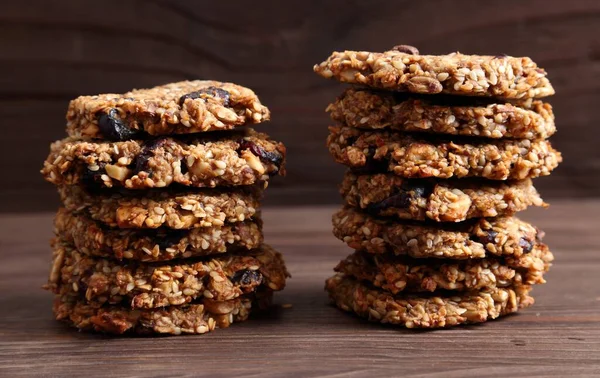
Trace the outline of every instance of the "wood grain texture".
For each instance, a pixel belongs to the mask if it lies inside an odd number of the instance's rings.
[[[548,283],[535,288],[536,305],[513,316],[480,325],[433,331],[412,331],[371,324],[344,313],[329,305],[323,287],[335,264],[351,251],[331,235],[330,217],[334,207],[270,208],[264,210],[267,240],[283,252],[293,277],[285,290],[276,296],[276,304],[293,304],[291,309],[275,308],[273,313],[202,336],[148,338],[110,337],[77,332],[53,320],[51,312],[51,295],[41,290],[49,268],[50,253],[47,241],[51,235],[51,214],[5,215],[0,217],[0,248],[2,259],[0,267],[0,376],[45,376],[56,377],[83,376],[126,376],[301,377],[386,377],[404,375],[437,377],[578,376],[597,376],[600,372],[600,244],[599,225],[600,201],[558,201],[547,211],[530,211],[522,216],[546,231],[546,239],[556,256],[556,261],[547,276]]]
[[[0,168],[13,174],[0,188],[0,208],[4,211],[29,211],[55,208],[57,201],[53,188],[43,182],[38,173],[51,141],[64,136],[64,114],[68,100],[80,94],[124,91],[134,87],[146,87],[177,80],[203,78],[232,81],[254,88],[273,113],[273,121],[262,128],[289,147],[289,175],[286,181],[275,181],[268,200],[270,204],[300,204],[333,203],[338,201],[336,190],[343,168],[334,164],[324,145],[329,119],[323,109],[345,88],[340,84],[317,77],[311,67],[326,58],[332,50],[351,49],[383,50],[399,43],[416,44],[423,53],[437,54],[458,50],[464,53],[501,53],[530,56],[547,70],[558,94],[550,99],[556,111],[559,134],[552,139],[566,159],[553,176],[538,181],[538,187],[547,198],[597,196],[600,188],[600,149],[596,148],[596,110],[600,97],[600,45],[596,37],[600,20],[600,3],[596,0],[507,0],[502,2],[473,0],[383,1],[318,1],[314,0],[209,2],[181,0],[108,0],[99,2],[90,0],[5,0],[0,3],[0,71],[0,115],[3,125]]]

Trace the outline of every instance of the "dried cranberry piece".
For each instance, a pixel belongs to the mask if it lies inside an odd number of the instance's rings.
[[[170,231],[157,235],[154,233],[149,233],[153,239],[157,240],[156,244],[162,249],[164,249],[172,247],[180,242],[182,238],[186,236],[187,232],[184,230],[168,230]]]
[[[106,139],[114,141],[120,141],[134,139],[140,132],[130,128],[118,118],[118,110],[113,108],[108,111],[108,113],[100,113],[98,116],[98,126],[101,133]]]
[[[154,151],[158,148],[165,145],[168,137],[161,137],[163,138],[158,138],[147,141],[144,144],[141,151],[134,161],[134,172],[138,173],[145,170],[149,175],[152,174],[152,169],[150,168],[148,163],[150,158],[154,156]]]
[[[397,45],[392,48],[392,49],[400,52],[403,53],[415,55],[419,55],[419,51],[416,47],[409,45]]]
[[[533,248],[534,244],[533,242],[529,240],[524,238],[520,238],[519,242],[519,246],[522,247],[522,248],[525,253],[530,253]]]
[[[268,152],[254,142],[242,138],[239,142],[239,151],[248,150],[253,154],[263,161],[273,164],[279,169],[283,160],[283,156],[277,151]]]
[[[102,174],[106,173],[105,168],[106,163],[102,162],[95,163],[99,166],[99,169],[95,171],[86,168],[82,175],[81,181],[83,185],[88,188],[93,188],[97,187],[102,184],[103,184],[103,180],[101,178]]]
[[[369,147],[368,152],[366,156],[366,161],[364,166],[357,168],[353,168],[352,171],[357,174],[365,174],[383,172],[388,170],[388,166],[389,164],[387,160],[375,159],[374,156],[376,152],[376,147]]]
[[[180,168],[181,174],[185,175],[189,170],[188,166],[187,165],[186,159],[181,159],[180,164]]]
[[[371,204],[367,207],[367,211],[373,213],[377,213],[383,210],[394,207],[395,208],[405,209],[409,207],[412,202],[420,198],[428,197],[433,190],[433,185],[427,182],[411,183],[405,180],[397,193],[379,202]]]
[[[499,233],[493,230],[489,230],[486,235],[479,237],[480,242],[485,245],[489,243],[495,243],[495,238],[496,238],[498,234]]]
[[[377,213],[383,210],[390,208],[397,208],[404,209],[409,207],[411,198],[410,193],[402,192],[391,196],[377,203],[369,204],[366,210],[371,213]]]
[[[545,232],[544,231],[539,229],[536,226],[536,233],[535,240],[539,243],[541,243],[543,238],[544,238],[545,234]]]
[[[239,285],[243,287],[253,287],[258,285],[262,283],[262,275],[259,271],[255,270],[244,270],[240,271],[237,271],[232,278],[232,282]]]
[[[415,184],[411,184],[407,181],[404,181],[402,186],[403,190],[409,191],[415,193],[411,196],[415,198],[419,198],[428,197],[432,193],[433,189],[433,185],[426,183]]]
[[[186,99],[194,99],[211,97],[222,101],[224,107],[230,107],[230,93],[223,89],[212,86],[206,88],[186,94],[180,97],[178,103],[181,107]]]

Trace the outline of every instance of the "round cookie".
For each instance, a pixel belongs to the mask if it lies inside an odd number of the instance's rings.
[[[446,55],[420,55],[416,48],[404,45],[385,52],[348,51],[332,53],[327,60],[314,66],[314,72],[325,78],[333,78],[341,82],[356,84],[393,91],[398,91],[422,94],[435,94],[442,93],[455,95],[482,96],[512,99],[538,98],[549,96],[555,93],[545,71],[529,58],[525,57],[464,55],[457,52]]]
[[[166,334],[170,335],[191,334],[203,334],[218,328],[226,328],[235,322],[247,320],[251,312],[268,308],[272,298],[271,292],[243,296],[232,300],[219,302],[205,298],[198,302],[181,306],[171,306],[162,308],[142,310],[117,305],[101,306],[88,304],[78,296],[61,289],[61,294],[56,296],[53,307],[53,311],[57,320],[61,320],[82,331],[94,331],[111,334]]]
[[[393,92],[374,91],[362,89],[348,89],[334,102],[328,106],[327,110],[333,120],[349,127],[371,130],[385,129],[403,132],[421,132],[454,135],[475,136],[494,138],[507,138],[536,140],[548,138],[556,132],[554,117],[550,104],[539,101],[526,101],[513,104],[507,102],[493,103],[479,99],[472,99],[454,96],[425,96],[409,95]]]
[[[164,264],[150,264],[130,262],[125,265],[110,259],[90,257],[77,251],[74,247],[59,240],[53,240],[53,262],[48,287],[58,295],[59,287],[68,287],[84,296],[88,303],[107,304],[122,304],[134,309],[146,309],[187,304],[202,298],[207,298],[217,301],[226,301],[264,289],[278,291],[284,288],[288,274],[282,256],[268,245],[263,245],[254,250],[239,254],[220,255],[209,260],[190,260],[171,262]]]
[[[230,83],[197,80],[178,82],[147,89],[138,89],[122,94],[105,94],[78,97],[70,102],[67,113],[67,133],[74,138],[91,138],[118,141],[142,138],[149,135],[164,135],[196,133],[217,130],[228,130],[251,123],[258,123],[269,120],[270,114],[268,109],[262,105],[253,91],[247,88]]]
[[[400,292],[432,292],[436,290],[470,291],[510,287],[517,285],[530,285],[546,283],[543,276],[548,270],[554,257],[545,244],[538,244],[530,253],[517,257],[508,256],[504,258],[492,257],[454,261],[413,259],[402,256],[374,255],[364,252],[356,251],[336,265],[335,271],[355,278],[360,281],[366,281],[378,288],[396,294]]]
[[[126,191],[103,190],[90,191],[79,185],[61,185],[58,189],[63,205],[68,211],[77,211],[84,210],[93,219],[111,227],[128,228],[151,228],[166,227],[176,229],[184,229],[204,227],[220,227],[227,223],[241,222],[256,217],[262,192],[259,188],[251,187],[228,188],[227,191],[211,189],[201,189],[190,191],[163,190],[155,189],[145,191],[142,195],[138,192]]]
[[[379,289],[370,288],[356,280],[338,273],[326,281],[326,289],[333,303],[342,310],[353,313],[372,322],[397,325],[409,328],[439,328],[474,323],[479,323],[494,319],[517,311],[533,304],[534,300],[529,294],[531,288],[527,286],[518,286],[507,288],[490,289],[476,292],[468,292],[452,294],[418,294],[394,295]]]
[[[263,240],[261,219],[228,224],[219,227],[199,228],[184,230],[163,229],[147,230],[109,228],[100,224],[81,213],[72,213],[61,207],[58,212],[55,219],[55,234],[68,243],[73,245],[81,252],[90,256],[103,257],[121,260],[134,260],[148,262],[212,255],[239,250],[247,250],[258,248]]]
[[[250,128],[240,132],[220,133],[216,132],[185,138],[164,137],[145,141],[137,140],[118,142],[88,142],[69,138],[53,143],[48,157],[41,172],[48,181],[56,185],[70,185],[82,183],[89,187],[97,188],[106,187],[124,187],[128,189],[142,189],[167,187],[173,184],[194,187],[207,187],[249,185],[268,180],[271,175],[285,175],[285,147],[280,143],[270,140],[266,134],[258,133]]]
[[[424,135],[416,136],[387,131],[365,131],[349,127],[332,126],[327,141],[328,148],[335,161],[362,173],[373,173],[390,172],[406,178],[420,178],[435,177],[440,179],[470,177],[480,177],[494,180],[523,179],[549,175],[552,170],[562,161],[562,156],[545,140],[534,141],[526,140],[484,140],[473,138],[456,137],[451,140],[432,135]]]
[[[501,217],[489,219],[478,219],[457,223],[440,223],[436,224],[375,218],[351,208],[343,208],[332,216],[333,234],[353,249],[366,251],[375,254],[381,254],[392,252],[396,255],[406,255],[416,258],[437,258],[460,259],[483,258],[487,255],[519,257],[531,253],[544,236],[542,232],[530,224],[513,217]]]
[[[374,216],[392,216],[403,219],[422,220],[432,220],[440,222],[459,222],[470,218],[491,217],[511,215],[530,206],[538,206],[547,207],[529,179],[518,181],[489,181],[469,179],[453,180],[407,179],[391,174],[358,175],[348,171],[345,175],[340,188],[340,193],[348,205],[359,208]]]

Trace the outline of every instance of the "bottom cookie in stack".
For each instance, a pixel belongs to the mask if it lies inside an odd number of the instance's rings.
[[[532,285],[545,283],[543,276],[550,266],[554,256],[541,241],[543,233],[527,223],[510,216],[488,219],[475,219],[460,223],[428,223],[376,218],[351,208],[344,208],[333,215],[334,234],[357,251],[341,261],[335,269],[337,274],[326,281],[326,288],[333,302],[340,308],[376,322],[395,324],[411,328],[433,328],[482,322],[515,312],[532,304],[534,300],[529,294]]]
[[[67,322],[80,329],[120,334],[125,333],[156,333],[160,334],[203,333],[247,319],[250,313],[267,307],[274,291],[282,290],[289,275],[281,255],[265,243],[251,250],[237,249],[233,252],[223,253],[217,255],[150,263],[127,260],[119,261],[89,253],[89,248],[78,249],[59,234],[53,242],[53,262],[48,286],[56,295],[54,310],[56,318]],[[62,216],[78,217],[63,210]],[[56,222],[60,224],[61,212]]]
[[[387,291],[373,288],[368,284],[342,274],[338,274],[326,280],[326,288],[333,302],[340,308],[346,311],[354,313],[371,321],[399,325],[409,328],[436,328],[471,323],[479,323],[515,312],[519,309],[527,307],[534,303],[534,299],[528,295],[532,287],[525,285],[504,288],[487,289],[480,291],[473,291],[449,293],[414,294],[394,295]]]
[[[61,290],[55,299],[53,309],[56,319],[64,321],[81,330],[91,330],[114,334],[132,333],[139,334],[166,334],[177,335],[185,333],[190,334],[201,334],[212,331],[216,328],[225,328],[236,322],[240,322],[248,319],[250,312],[265,309],[270,305],[272,291],[258,292],[226,301],[216,301],[204,298],[182,306],[174,306],[145,310],[136,310],[123,306],[114,305],[106,306],[98,306],[90,304],[81,299],[77,299],[75,293]]]

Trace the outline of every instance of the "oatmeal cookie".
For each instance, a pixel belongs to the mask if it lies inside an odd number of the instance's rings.
[[[517,311],[533,304],[535,300],[529,294],[531,287],[526,285],[503,288],[488,289],[480,291],[448,294],[431,293],[394,295],[383,290],[369,287],[363,283],[342,274],[337,274],[326,281],[326,289],[333,303],[339,308],[345,311],[354,313],[359,316],[373,322],[403,326],[407,328],[438,328],[473,323],[479,323],[494,319]]]
[[[137,191],[130,191],[100,190],[90,191],[80,185],[61,185],[58,189],[63,205],[67,210],[74,211],[84,210],[93,219],[112,227],[127,228],[148,228],[152,229],[162,227],[177,229],[184,229],[204,227],[220,227],[227,223],[242,222],[257,216],[262,191],[258,188],[252,187],[238,187],[225,190],[209,189],[200,189],[187,191],[164,189],[153,189],[146,191],[141,194]]]
[[[280,143],[270,140],[266,134],[258,133],[251,129],[241,131],[224,133],[213,132],[185,138],[163,137],[145,141],[135,140],[116,142],[88,142],[69,138],[52,143],[50,153],[41,172],[48,182],[58,185],[70,185],[82,183],[89,187],[124,187],[128,189],[145,189],[159,187],[166,187],[173,184],[195,187],[207,187],[249,185],[268,180],[271,175],[285,175],[285,147]]]
[[[134,260],[148,262],[212,255],[239,250],[247,250],[258,248],[263,241],[262,226],[260,219],[228,224],[218,227],[185,229],[179,230],[161,228],[157,229],[122,229],[110,228],[90,218],[84,213],[72,213],[61,207],[58,212],[55,219],[55,234],[68,243],[73,245],[82,253],[90,256],[103,257],[121,260]]]
[[[359,208],[370,214],[378,216],[394,216],[402,219],[425,220],[432,220],[440,222],[458,222],[473,218],[511,215],[530,206],[547,206],[529,179],[517,181],[494,181],[469,179],[453,180],[418,179],[407,179],[391,174],[357,175],[348,170],[340,187],[340,193],[348,205]]]
[[[356,171],[367,173],[379,173],[387,171],[406,178],[419,178],[434,177],[444,179],[448,178],[479,177],[496,180],[535,178],[548,175],[562,160],[562,156],[545,140],[534,141],[526,140],[483,140],[475,138],[456,137],[450,140],[433,135],[421,135],[417,137],[412,135],[387,131],[366,131],[348,127],[331,126],[327,142],[328,148],[336,162],[343,164]]]
[[[531,252],[537,244],[541,243],[544,233],[530,224],[513,217],[483,218],[457,223],[428,223],[375,218],[351,208],[344,208],[333,215],[332,221],[334,228],[333,232],[336,237],[344,242],[351,248],[377,254],[392,252],[397,255],[406,255],[416,258],[439,258],[460,259],[483,258],[487,255],[520,257]]]
[[[222,255],[209,259],[191,259],[159,264],[129,262],[124,264],[111,259],[91,257],[78,251],[73,246],[56,239],[53,242],[53,260],[48,287],[58,295],[60,287],[71,287],[73,291],[81,293],[89,303],[108,304],[122,304],[133,309],[146,309],[187,304],[204,297],[217,301],[230,300],[263,289],[277,291],[284,289],[288,273],[281,255],[268,245],[263,245],[256,249],[242,253]]]
[[[333,120],[347,126],[363,129],[386,129],[404,132],[420,132],[495,138],[535,139],[547,139],[556,132],[554,117],[550,104],[539,101],[527,101],[514,104],[506,102],[491,102],[454,96],[418,96],[392,92],[375,91],[360,89],[348,89],[334,102],[328,106],[327,110]]]
[[[508,256],[504,258],[492,256],[481,259],[458,260],[416,259],[403,256],[381,255],[375,255],[360,251],[355,252],[343,260],[336,266],[335,271],[362,281],[366,281],[376,287],[395,294],[402,292],[431,292],[438,290],[469,291],[509,287],[517,285],[532,285],[545,283],[543,276],[548,270],[554,257],[545,244],[538,244],[530,253],[517,257]]]
[[[211,299],[205,298],[187,305],[141,310],[119,305],[100,306],[88,303],[71,293],[66,293],[61,290],[61,294],[55,297],[53,308],[56,319],[67,323],[83,331],[93,331],[111,334],[165,334],[169,335],[192,334],[203,334],[218,328],[226,328],[235,322],[240,322],[248,319],[250,313],[264,309],[269,306],[272,296],[271,292],[262,293],[258,295],[247,295],[226,301],[215,301]]]
[[[103,94],[91,96],[82,96],[70,102],[67,113],[67,131],[70,136],[77,138],[91,138],[118,141],[143,138],[149,136],[196,133],[217,130],[229,130],[242,125],[259,123],[269,120],[270,112],[259,100],[252,90],[235,84],[212,81],[203,81],[197,80],[173,83],[148,89],[140,89],[121,94]]]
[[[492,56],[464,55],[458,52],[445,55],[420,55],[415,47],[403,45],[382,53],[361,51],[333,52],[327,60],[314,66],[314,72],[325,78],[332,78],[341,82],[363,85],[374,88],[423,94],[435,94],[442,93],[455,95],[480,96],[513,99],[540,98],[553,95],[555,92],[547,77],[547,73],[528,57]]]

